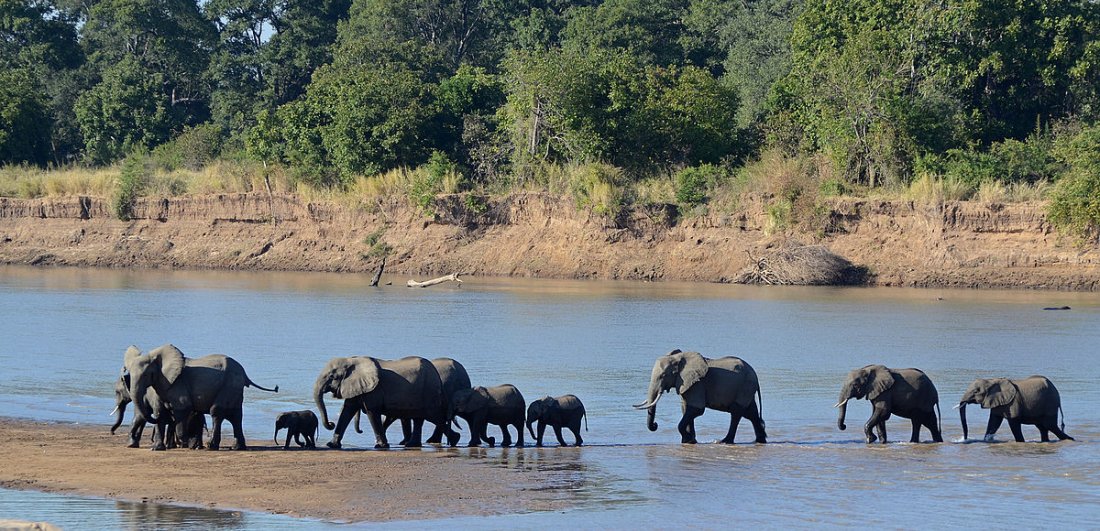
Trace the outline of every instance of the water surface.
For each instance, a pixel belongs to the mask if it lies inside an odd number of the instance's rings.
[[[718,527],[733,521],[770,526],[850,526],[862,523],[901,527],[1017,522],[1022,508],[1031,524],[1100,526],[1100,395],[1097,391],[1100,298],[1093,294],[903,289],[777,288],[668,283],[550,281],[475,278],[422,290],[404,288],[405,277],[390,277],[395,286],[368,288],[369,275],[0,268],[0,339],[0,415],[99,424],[110,423],[111,390],[127,344],[147,350],[170,341],[191,357],[216,352],[234,355],[261,386],[280,385],[279,395],[246,390],[245,429],[249,437],[268,439],[276,412],[311,407],[311,384],[329,357],[346,355],[452,357],[466,365],[475,385],[515,384],[528,399],[574,392],[589,410],[588,448],[462,450],[463,455],[489,466],[543,470],[552,488],[574,503],[571,511],[452,519],[451,524],[534,527],[551,525],[677,527]],[[945,439],[962,437],[953,403],[975,377],[1047,375],[1061,390],[1068,432],[1079,442],[1058,444],[976,443],[864,445],[860,427],[871,411],[866,401],[850,402],[847,432],[836,430],[834,403],[846,372],[870,363],[923,368],[934,381],[943,401]],[[630,404],[643,401],[652,361],[675,347],[711,356],[738,355],[753,365],[761,379],[769,445],[753,445],[751,425],[742,423],[736,446],[678,444],[679,397],[666,395],[658,407],[659,430],[651,434]],[[723,437],[729,416],[710,411],[696,422],[701,442]],[[75,506],[64,521],[98,522],[102,511]],[[908,440],[909,421],[894,418],[887,426],[892,441]],[[985,412],[970,408],[971,433],[984,432]],[[373,446],[367,435],[348,434],[345,445]],[[10,491],[0,491],[1,517],[12,507]],[[889,507],[889,514],[867,514],[868,507]],[[265,528],[246,519],[230,527]],[[1042,311],[1043,307],[1065,305],[1072,311]],[[1025,427],[1025,437],[1038,439],[1037,430]],[[1006,424],[998,440],[1012,440]],[[674,511],[687,521],[668,520]]]

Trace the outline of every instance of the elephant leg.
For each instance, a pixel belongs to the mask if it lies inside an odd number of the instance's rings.
[[[219,450],[220,448],[221,434],[223,417],[220,411],[216,414],[213,412],[215,411],[212,407],[211,412],[211,438],[207,448],[209,450]]]
[[[412,423],[409,419],[403,418],[401,420],[402,435],[402,439],[398,444],[402,446],[407,446],[409,442],[412,437],[413,428]]]
[[[703,414],[703,409],[696,408],[685,404],[683,416],[678,425],[678,430],[682,437],[682,444],[693,444],[697,443],[695,431],[694,420]]]
[[[546,422],[540,419],[538,422],[537,428],[536,447],[540,447],[543,446],[543,439],[546,426]]]
[[[926,414],[923,424],[927,427],[931,434],[933,442],[943,442],[943,438],[940,429],[935,412],[930,410]]]
[[[910,443],[920,443],[920,432],[921,424],[916,415],[911,419],[912,431]]]
[[[1008,421],[1010,429],[1016,442],[1026,442],[1023,436],[1021,426],[1023,425],[1018,420],[1010,419]]]
[[[130,435],[130,441],[128,445],[129,448],[138,448],[140,444],[140,440],[144,430],[145,422],[135,420],[131,426]]]
[[[512,444],[512,440],[508,424],[499,424],[502,434],[501,447],[510,447]],[[522,432],[519,433],[522,434]]]
[[[867,443],[870,444],[879,441],[886,443],[885,421],[889,418],[890,414],[886,408],[885,404],[878,402],[874,402],[871,416],[865,425],[865,434]],[[879,437],[876,437],[872,431],[877,429]]]
[[[481,442],[482,434],[479,428],[478,422],[474,416],[470,418],[466,418],[468,428],[470,432],[470,438],[467,444],[467,447],[475,447],[480,446]]]
[[[444,433],[443,426],[445,426],[449,423],[444,422],[444,424],[436,424],[431,434],[425,442],[431,444],[441,444]]]
[[[518,434],[516,444],[515,442],[515,447],[525,447],[524,436],[524,425],[522,419],[520,421],[514,424]]]
[[[568,446],[563,437],[561,424],[554,424],[553,426],[555,435],[558,441],[559,445],[563,447]]]
[[[750,421],[754,429],[755,439],[755,443],[763,444],[767,442],[767,436],[765,423],[759,410],[756,404],[753,403],[745,409],[744,416],[746,418]]]
[[[383,425],[381,415],[380,413],[371,412],[369,415],[369,420],[376,439],[375,449],[386,449],[390,448]]]
[[[885,444],[889,441],[887,439],[886,428],[886,424],[885,420],[878,422],[877,428],[877,432],[879,436],[879,441],[881,444]]]
[[[984,437],[987,442],[993,440],[993,435],[996,433],[1004,419],[1003,415],[991,412],[989,418],[987,425],[987,429]]]
[[[730,412],[730,425],[726,436],[719,442],[726,444],[734,444],[735,437],[738,426],[743,416],[738,412]]]
[[[1055,423],[1048,429],[1052,432],[1057,436],[1059,440],[1076,440],[1069,436]]]
[[[411,421],[411,431],[408,436],[403,445],[408,448],[417,448],[422,447],[422,431],[424,422],[424,418],[418,418]]]
[[[570,430],[574,434],[576,442],[574,446],[582,446],[583,442],[580,431],[579,426],[579,422],[577,426],[570,426]]]
[[[1039,425],[1038,428],[1040,432],[1041,442],[1050,442],[1049,435],[1049,431],[1044,425]]]
[[[360,408],[358,404],[346,399],[344,403],[331,440],[326,444],[329,448],[338,449],[342,447],[342,438],[349,424],[356,415]],[[377,438],[377,436],[380,426],[376,427],[371,420]],[[371,414],[370,419],[375,418]]]
[[[248,449],[243,430],[243,410],[238,408],[227,412],[226,418],[229,421],[232,428],[235,441],[234,445],[231,449],[243,451]]]

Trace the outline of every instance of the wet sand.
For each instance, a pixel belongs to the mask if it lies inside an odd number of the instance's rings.
[[[549,480],[534,467],[508,466],[507,454],[524,452],[519,449],[440,449],[375,451],[371,450],[299,450],[292,444],[288,452],[270,441],[249,440],[250,451],[171,450],[164,452],[126,448],[127,438],[125,426],[112,436],[107,426],[43,423],[20,419],[0,418],[0,456],[0,487],[226,509],[240,509],[345,522],[420,519],[499,514],[569,508],[568,496],[551,488]]]

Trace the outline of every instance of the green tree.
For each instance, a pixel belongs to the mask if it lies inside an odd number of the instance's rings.
[[[20,163],[43,164],[48,160],[50,133],[48,102],[44,95],[42,88],[29,70],[24,68],[0,68],[0,164]]]
[[[802,0],[755,0],[745,3],[744,9],[738,9],[730,17],[718,18],[720,26],[714,31],[719,35],[719,46],[724,52],[724,81],[736,89],[741,102],[737,123],[743,128],[762,120],[767,109],[767,102],[773,86],[791,71],[791,60],[790,40],[794,22],[801,8]],[[716,20],[711,15],[705,20]]]
[[[124,57],[120,62],[103,72],[101,82],[81,95],[76,103],[75,115],[85,141],[86,155],[92,163],[103,164],[116,160],[137,148],[151,148],[169,139],[173,128],[178,123],[171,113],[169,102],[164,96],[163,90],[165,82],[163,74],[146,70],[135,57]]]
[[[271,23],[274,33],[264,47],[263,62],[267,69],[265,85],[267,105],[276,106],[292,101],[304,93],[315,70],[332,60],[334,43],[337,37],[337,24],[347,19],[352,0],[321,0],[306,2],[291,0],[276,0]]]

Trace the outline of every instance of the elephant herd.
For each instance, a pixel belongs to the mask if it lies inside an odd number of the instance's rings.
[[[576,396],[543,397],[528,404],[516,386],[473,387],[466,369],[454,359],[409,357],[393,360],[359,356],[332,358],[315,381],[313,395],[321,420],[310,410],[283,412],[275,420],[275,434],[286,428],[285,449],[292,439],[300,446],[313,448],[320,425],[335,432],[326,446],[340,449],[345,432],[353,420],[359,433],[360,417],[365,414],[375,435],[375,448],[390,448],[386,429],[395,422],[401,421],[403,447],[421,447],[425,421],[435,426],[426,442],[455,446],[460,440],[458,417],[466,421],[470,434],[468,446],[497,443],[486,431],[489,424],[501,427],[501,446],[524,446],[524,425],[540,447],[546,426],[552,426],[559,444],[565,446],[562,428],[572,431],[577,447],[584,443],[579,430],[583,419],[587,430],[586,408]],[[117,417],[111,432],[120,427],[128,402],[136,405],[128,446],[138,447],[146,423],[153,423],[153,450],[175,447],[219,449],[222,420],[230,421],[235,439],[234,449],[246,449],[241,424],[244,387],[276,392],[253,383],[238,362],[221,354],[188,359],[170,343],[144,354],[136,347],[129,347],[124,356],[124,367],[115,387]],[[730,413],[730,427],[721,442],[732,444],[742,417],[752,424],[757,444],[767,441],[758,375],[746,361],[735,357],[709,359],[696,352],[673,351],[657,359],[652,370],[646,401],[633,407],[647,410],[647,428],[656,432],[655,410],[662,393],[674,390],[681,397],[683,414],[677,427],[683,443],[696,443],[695,419],[709,409]],[[912,420],[911,442],[919,442],[920,427],[928,428],[934,442],[942,442],[938,391],[927,375],[918,369],[891,369],[878,364],[850,371],[841,389],[837,427],[844,431],[847,401],[866,398],[874,409],[864,428],[867,443],[887,442],[885,423],[892,414]],[[978,404],[991,411],[984,439],[989,440],[1006,419],[1016,441],[1023,442],[1022,424],[1035,425],[1046,442],[1052,432],[1059,440],[1070,439],[1057,419],[1061,410],[1059,392],[1046,377],[1034,376],[1020,380],[978,378],[964,393],[957,406],[966,439],[966,404]],[[330,420],[325,402],[325,394],[343,402],[335,424]],[[210,440],[203,444],[206,414],[212,419]]]
[[[588,428],[585,407],[576,396],[543,397],[528,404],[515,386],[474,387],[464,366],[450,358],[427,359],[416,357],[388,360],[360,356],[332,358],[323,368],[314,385],[314,396],[321,420],[310,410],[283,412],[275,420],[276,444],[279,430],[287,429],[285,449],[293,438],[297,445],[313,449],[319,425],[335,432],[326,446],[340,449],[345,432],[353,419],[359,432],[359,417],[365,414],[373,430],[377,448],[390,448],[386,430],[395,421],[401,421],[403,437],[399,444],[408,447],[421,447],[425,420],[436,427],[426,442],[439,444],[445,436],[449,446],[455,446],[461,436],[450,425],[459,425],[456,417],[466,420],[471,435],[467,446],[477,446],[484,442],[494,447],[497,440],[486,433],[489,423],[502,428],[501,446],[524,446],[524,426],[541,447],[546,426],[552,426],[559,444],[566,445],[561,428],[572,430],[576,446],[584,443],[580,433],[582,419]],[[144,354],[134,345],[126,350],[122,372],[115,384],[116,420],[111,429],[112,435],[122,423],[127,405],[133,401],[135,409],[128,446],[138,447],[146,424],[153,424],[153,450],[177,447],[219,449],[222,420],[229,420],[234,432],[234,449],[247,449],[241,426],[244,387],[252,387],[278,393],[278,386],[270,390],[250,381],[242,366],[230,357],[215,354],[193,359],[186,357],[170,343]],[[336,424],[330,421],[324,399],[327,394],[343,402]],[[211,439],[204,444],[205,415],[211,416]],[[510,426],[516,430],[516,441],[511,440]]]

